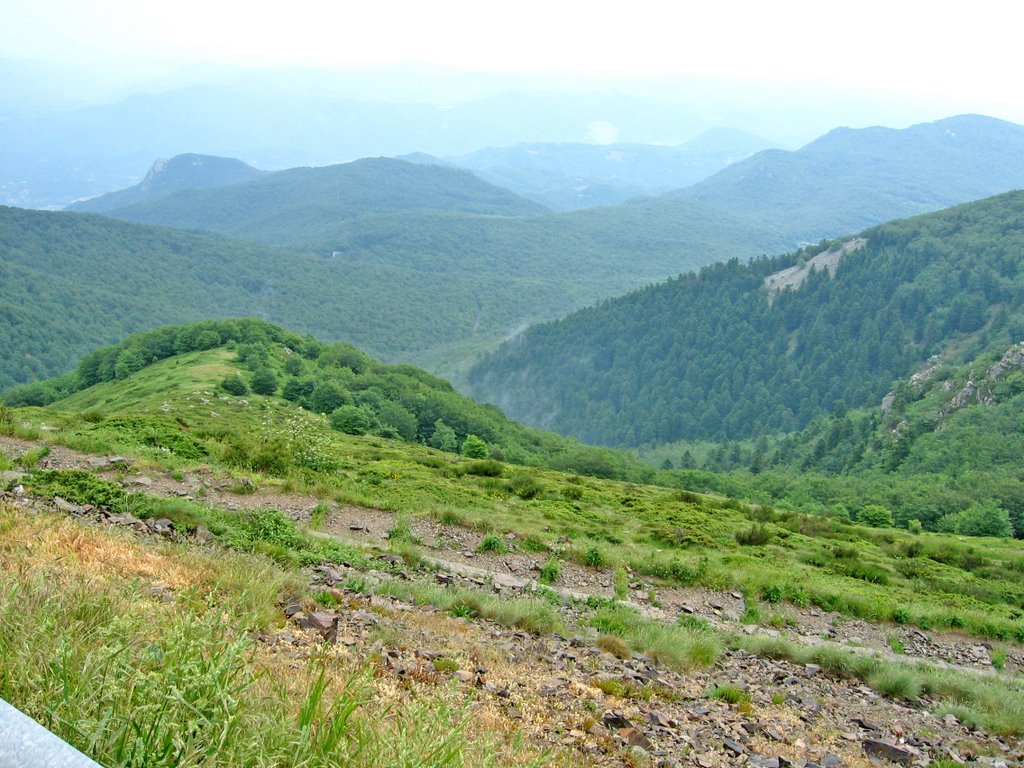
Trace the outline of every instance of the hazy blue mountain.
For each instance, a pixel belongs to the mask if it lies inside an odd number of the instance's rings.
[[[795,146],[836,124],[904,124],[935,113],[934,108],[847,93],[841,99],[819,90],[767,89],[763,83],[742,83],[694,78],[642,81],[462,73],[415,65],[377,71],[247,70],[235,67],[198,65],[160,74],[148,66],[138,72],[89,70],[103,63],[87,61],[73,71],[54,71],[21,62],[0,61],[0,203],[32,207],[57,207],[139,183],[155,158],[190,152],[238,158],[255,167],[274,170],[304,165],[327,165],[365,157],[423,152],[442,157],[465,155],[486,146],[512,146],[522,143],[615,143],[678,146],[710,128],[731,126]]]
[[[878,127],[854,130],[840,127],[796,151],[767,150],[732,165],[691,187],[667,194],[664,199],[681,203],[693,201],[739,214],[798,241],[815,242],[823,237],[834,237],[901,216],[913,215],[1024,187],[1024,126],[978,115],[962,115],[898,130]]]
[[[712,129],[684,144],[673,146],[638,144],[533,143],[504,148],[487,148],[465,155],[446,158],[449,163],[472,170],[483,178],[557,210],[571,210],[598,205],[616,204],[633,197],[656,194],[691,185],[731,164],[774,145],[770,141],[739,130]]]
[[[141,183],[132,187],[67,205],[67,210],[100,213],[131,205],[152,197],[179,190],[217,187],[246,181],[258,176],[263,172],[236,159],[194,154],[181,154],[168,160],[162,159],[156,161]]]
[[[344,223],[361,217],[413,211],[455,212],[498,216],[528,216],[546,212],[545,207],[483,181],[467,171],[439,166],[416,164],[389,158],[377,158],[315,168],[297,168],[264,174],[246,182],[225,187],[180,190],[106,212],[112,216],[126,220],[192,229],[203,229],[262,243],[324,249],[332,246]]]

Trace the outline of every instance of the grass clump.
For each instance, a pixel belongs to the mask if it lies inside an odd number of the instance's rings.
[[[611,654],[621,659],[629,659],[632,655],[631,650],[626,642],[619,637],[614,635],[602,634],[597,640],[596,645],[598,648]]]
[[[491,533],[484,536],[476,551],[480,553],[491,552],[499,554],[504,554],[508,552],[508,545],[504,538],[496,534]]]
[[[526,472],[515,472],[506,483],[506,488],[520,498],[526,500],[532,499],[540,495],[544,489],[542,484],[532,475]]]
[[[400,512],[396,517],[394,525],[387,533],[387,539],[393,544],[420,544],[413,531],[411,521],[411,515],[407,512]]]
[[[734,535],[736,542],[742,546],[762,546],[771,542],[773,538],[772,532],[765,524],[757,523],[745,530],[737,531]]]
[[[628,573],[624,567],[620,565],[615,567],[614,576],[614,594],[616,599],[620,600],[624,600],[628,597],[629,591],[629,577]]]
[[[538,579],[541,584],[550,585],[556,583],[561,574],[561,563],[556,557],[550,557],[541,569]]]
[[[1010,655],[1005,647],[995,647],[990,653],[990,659],[993,666],[996,670],[1003,670]]]
[[[749,703],[751,700],[750,693],[732,684],[718,684],[709,689],[705,695],[709,698],[719,700],[732,704],[738,704],[741,702],[745,702]]]
[[[654,661],[676,669],[687,671],[710,667],[715,661],[721,651],[719,637],[715,633],[681,626],[669,626],[643,618],[637,611],[621,605],[601,607],[591,620],[591,624],[601,632],[617,637],[633,650],[644,654]]]
[[[310,521],[309,525],[312,530],[317,531],[321,531],[330,513],[330,507],[328,504],[321,502],[312,509],[310,515]]]
[[[502,476],[504,472],[504,465],[500,462],[493,459],[486,459],[488,460],[473,461],[465,467],[466,474],[476,476],[497,478]]]

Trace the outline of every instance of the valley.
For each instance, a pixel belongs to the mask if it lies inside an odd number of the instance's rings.
[[[22,738],[19,711],[94,764],[115,768],[885,768],[1006,768],[1024,764],[1024,117],[1012,82],[1015,25],[980,8],[945,14],[870,7],[815,13],[792,5],[596,8],[308,4],[282,10],[98,5],[55,9],[14,0],[0,33],[0,701],[0,766],[48,768],[53,761]]]

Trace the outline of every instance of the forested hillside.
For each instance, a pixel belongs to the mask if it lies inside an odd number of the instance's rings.
[[[704,263],[705,258],[749,253],[750,232],[729,218],[671,219],[654,228],[638,210],[633,218],[610,223],[597,212],[581,212],[570,227],[562,227],[550,217],[498,218],[452,214],[407,213],[352,223],[337,258],[258,246],[213,235],[121,222],[86,214],[42,212],[0,207],[0,328],[6,343],[0,347],[0,388],[63,372],[83,353],[128,333],[162,324],[231,316],[259,316],[329,340],[348,340],[389,361],[414,360],[447,375],[475,353],[534,321],[553,318],[593,301]],[[719,227],[735,239],[724,242],[715,235]],[[689,248],[677,245],[689,237]]]
[[[150,417],[126,421],[123,428],[161,432],[162,407],[170,390],[184,395],[196,387],[196,376],[221,371],[215,383],[219,396],[278,395],[310,412],[329,416],[332,428],[349,435],[373,434],[412,443],[427,443],[447,451],[462,452],[473,458],[493,458],[608,477],[648,479],[655,473],[626,453],[581,445],[574,440],[524,427],[506,418],[498,409],[477,403],[455,391],[450,384],[410,365],[384,365],[347,343],[328,344],[255,319],[234,319],[160,328],[134,335],[84,356],[73,371],[58,378],[17,387],[4,393],[2,402],[12,406],[51,405],[62,410],[147,413]],[[293,466],[324,471],[314,457],[317,445],[306,435],[293,434],[258,440],[251,430],[260,428],[252,422],[241,431],[245,449]],[[178,414],[199,419],[216,433],[218,414]],[[243,371],[223,366],[226,359],[239,360]],[[187,436],[171,444],[187,454]],[[291,451],[281,444],[282,438],[295,442]]]
[[[65,209],[81,212],[103,212],[135,204],[151,197],[185,189],[199,189],[222,186],[246,181],[259,176],[262,172],[237,159],[195,154],[182,154],[168,159],[157,160],[143,179],[138,185],[71,204]]]
[[[718,264],[529,330],[475,367],[470,379],[476,396],[500,405],[516,418],[599,443],[636,446],[688,438],[733,439],[801,428],[819,414],[879,401],[893,383],[931,355],[944,352],[964,360],[1024,337],[1024,193],[1016,192],[936,213],[884,225],[862,233],[862,242],[823,244],[784,257]],[[811,259],[822,267],[803,271],[803,285],[769,291],[765,279]]]

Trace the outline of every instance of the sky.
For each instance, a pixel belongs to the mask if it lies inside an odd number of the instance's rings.
[[[513,2],[390,0],[319,0],[226,2],[212,0],[2,0],[0,57],[32,59],[146,75],[195,61],[262,67],[376,68],[415,62],[463,71],[514,74],[554,73],[607,83],[630,80],[706,77],[760,83],[775,87],[823,87],[837,92],[869,92],[933,102],[947,113],[980,112],[1024,122],[1024,98],[1016,80],[1020,71],[1019,38],[1024,9],[1014,3],[974,0],[970,3],[862,0],[852,3],[794,0],[770,2],[659,2],[632,0],[628,3],[567,0],[517,0]]]

